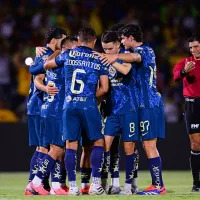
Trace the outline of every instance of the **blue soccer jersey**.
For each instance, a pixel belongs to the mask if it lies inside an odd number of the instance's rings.
[[[56,117],[57,119],[61,119],[62,117],[62,110],[64,101],[65,93],[65,77],[64,68],[56,68],[54,69],[50,69],[46,71],[45,81],[45,85],[49,84],[53,86],[58,88],[59,92],[54,96],[49,95],[46,93],[44,93],[44,102],[41,108],[41,117],[49,118],[50,117]]]
[[[30,115],[40,115],[40,112],[41,106],[43,102],[43,92],[38,89],[34,86],[34,79],[36,74],[44,74],[45,72],[44,68],[43,70],[43,65],[46,59],[52,54],[53,54],[53,50],[47,47],[46,53],[45,53],[41,56],[40,57],[36,57],[33,64],[29,67],[32,69],[37,69],[37,72],[36,72],[33,70],[35,75],[32,75],[30,87],[28,99],[27,106],[27,114]],[[37,68],[38,67],[39,65],[39,68]],[[41,64],[42,62],[42,66]],[[31,73],[31,70],[30,71]]]
[[[110,92],[107,99],[108,107],[110,107],[112,113],[119,115],[135,111],[139,110],[138,109],[138,99],[136,91],[136,68],[132,67],[131,71],[126,75],[124,75],[118,72],[111,66],[110,65],[108,70],[111,87]],[[124,61],[118,61],[117,62],[121,63]]]
[[[96,91],[99,78],[102,75],[107,75],[106,67],[102,64],[98,56],[94,55],[91,48],[80,46],[76,48],[66,51],[57,57],[56,57],[55,61],[59,67],[64,64],[65,70],[65,95],[64,109],[69,107],[74,108],[84,109],[93,108],[97,109],[96,96]]]
[[[135,48],[133,52],[138,53],[141,55],[141,61],[140,63],[136,63],[137,69],[137,74],[139,101],[139,105],[140,109],[147,108],[153,108],[162,104],[162,99],[160,93],[157,92],[156,83],[156,67],[155,56],[154,52],[152,48],[146,45],[142,45]]]

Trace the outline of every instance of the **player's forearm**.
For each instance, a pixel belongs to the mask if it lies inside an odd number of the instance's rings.
[[[141,61],[141,57],[140,54],[136,53],[126,53],[124,54],[117,54],[117,59],[122,60],[129,63],[136,62],[140,62]]]
[[[121,64],[117,62],[113,63],[112,65],[116,70],[125,75],[127,75],[129,72],[131,68],[128,67]]]
[[[52,69],[57,67],[56,62],[55,64],[55,59],[60,53],[60,51],[59,50],[55,51],[51,56],[50,55],[44,64],[44,69]]]
[[[35,76],[37,77],[35,78],[34,83],[35,87],[36,87],[40,90],[46,92],[46,87],[43,82],[43,78]]]
[[[105,99],[105,95],[108,91],[108,88],[100,87],[96,92],[96,97],[98,100],[98,101],[102,102],[101,101]]]

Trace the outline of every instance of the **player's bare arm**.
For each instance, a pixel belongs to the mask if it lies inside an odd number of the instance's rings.
[[[96,96],[98,100],[99,101],[103,100],[105,96],[104,95],[108,92],[109,86],[109,80],[107,75],[102,75],[101,77],[100,75],[99,84],[99,88],[96,92]]]
[[[132,67],[133,66],[129,63],[125,63],[121,64],[117,62],[114,62],[112,65],[116,70],[125,75],[127,75],[131,69]]]
[[[122,60],[126,62],[141,62],[142,58],[141,60],[141,55],[138,53],[127,53],[123,54],[97,54],[100,56],[100,60],[106,65],[108,65],[113,64],[118,58],[118,60]]]
[[[47,93],[50,95],[54,96],[55,95],[59,92],[58,88],[57,87],[53,87],[50,85],[44,85],[44,81],[43,83],[45,76],[44,74],[40,74],[36,76],[34,80],[34,84],[38,89]]]
[[[49,56],[44,65],[44,69],[52,69],[57,67],[57,65],[55,61],[55,57],[59,55],[61,52],[60,50],[56,50],[50,57]]]

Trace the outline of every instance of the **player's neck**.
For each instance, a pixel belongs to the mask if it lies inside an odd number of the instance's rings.
[[[92,43],[87,43],[83,42],[79,45],[83,46],[93,49],[94,49],[94,44]]]
[[[47,48],[48,47],[54,51],[56,50],[55,45],[51,44],[47,44]]]
[[[135,42],[132,47],[132,49],[134,49],[139,46],[143,45],[143,42]]]

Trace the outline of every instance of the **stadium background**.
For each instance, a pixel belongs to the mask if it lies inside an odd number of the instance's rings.
[[[163,97],[165,104],[165,111],[167,127],[167,139],[159,142],[159,148],[162,156],[164,169],[189,169],[189,143],[187,135],[185,131],[182,112],[183,108],[182,87],[181,83],[175,84],[172,79],[172,71],[175,63],[183,57],[188,55],[188,46],[187,39],[195,30],[200,30],[199,23],[200,15],[199,6],[196,1],[184,0],[167,1],[165,0],[155,0],[150,3],[143,0],[138,1],[132,0],[118,0],[114,1],[102,0],[14,0],[0,0],[0,42],[1,46],[0,51],[0,126],[1,134],[0,149],[3,153],[1,159],[5,164],[0,166],[0,171],[11,171],[28,170],[32,150],[28,146],[28,136],[26,110],[26,101],[29,89],[29,85],[30,75],[24,61],[26,57],[34,57],[35,47],[44,45],[43,39],[45,33],[49,27],[58,26],[67,29],[69,35],[75,35],[78,29],[83,26],[88,25],[92,26],[96,30],[98,37],[98,41],[95,49],[101,51],[100,37],[103,31],[109,29],[114,23],[135,23],[140,25],[144,32],[145,41],[155,50],[157,63],[157,86]],[[138,144],[141,156],[140,169],[146,169],[147,163],[141,145]],[[122,154],[122,169],[123,167],[123,152]]]

